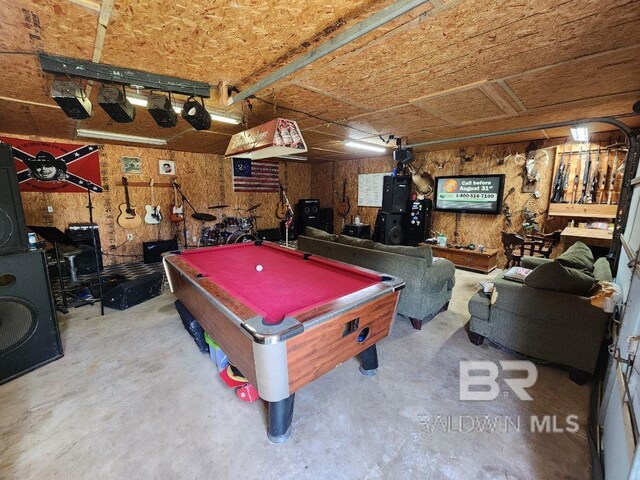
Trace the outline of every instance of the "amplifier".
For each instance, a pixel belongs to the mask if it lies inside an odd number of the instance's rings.
[[[178,250],[178,245],[177,240],[173,239],[171,240],[165,240],[150,242],[143,242],[143,258],[145,264],[154,263],[162,262],[162,253]]]
[[[67,236],[73,240],[76,245],[83,251],[80,255],[76,256],[75,262],[78,273],[83,274],[92,273],[96,271],[96,266],[95,251],[93,247],[92,229],[95,234],[95,238],[98,254],[99,268],[103,271],[103,263],[100,239],[99,234],[99,228],[97,224],[81,223],[74,223],[69,225],[65,232]]]

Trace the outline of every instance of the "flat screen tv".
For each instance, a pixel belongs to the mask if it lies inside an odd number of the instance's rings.
[[[500,174],[494,175],[473,175],[436,177],[435,181],[434,204],[434,209],[438,211],[462,213],[491,214],[500,214],[502,207],[505,174]]]

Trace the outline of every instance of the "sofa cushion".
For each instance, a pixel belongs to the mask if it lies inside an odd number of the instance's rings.
[[[593,276],[596,281],[604,281],[611,282],[613,279],[611,270],[610,265],[608,261],[605,257],[601,257],[595,261],[594,266],[593,272]]]
[[[313,227],[307,226],[305,230],[305,235],[311,238],[315,238],[328,241],[335,241],[338,235],[329,233],[323,230],[318,229]]]
[[[422,246],[418,247],[395,245],[387,245],[379,243],[375,243],[373,247],[374,250],[408,256],[416,257],[425,259],[427,262],[427,266],[431,266],[433,262],[433,258],[431,246]]]
[[[524,281],[525,285],[533,288],[549,290],[573,294],[583,296],[588,296],[590,291],[596,282],[591,276],[578,269],[567,267],[556,261],[552,261],[536,268],[528,274]]]
[[[594,264],[594,258],[592,253],[588,246],[581,242],[577,242],[572,245],[562,254],[556,258],[557,262],[567,267],[583,270],[590,273],[593,272]]]
[[[375,243],[374,241],[368,239],[364,239],[343,235],[337,235],[337,240],[336,238],[337,243],[369,249],[373,247]]]

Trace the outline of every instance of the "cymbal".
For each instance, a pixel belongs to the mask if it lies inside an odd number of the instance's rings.
[[[193,218],[200,221],[207,222],[215,221],[217,218],[216,216],[206,213],[200,213],[196,212],[191,215],[192,217]]]
[[[209,209],[218,209],[227,208],[230,206],[228,205],[214,205],[216,206],[211,206],[207,208]]]
[[[246,209],[246,211],[252,211],[258,208],[263,204],[260,203],[255,205],[254,205]]]

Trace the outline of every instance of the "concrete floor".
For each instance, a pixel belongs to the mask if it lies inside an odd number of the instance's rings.
[[[406,318],[398,317],[390,336],[379,344],[380,373],[371,379],[360,374],[354,358],[300,391],[296,396],[292,437],[286,444],[274,445],[267,440],[265,408],[262,403],[244,404],[218,379],[208,356],[201,354],[180,323],[169,292],[123,313],[110,310],[101,318],[96,307],[81,307],[60,320],[66,357],[0,387],[0,478],[23,479],[50,478],[80,479],[89,478],[344,479],[589,479],[590,462],[585,431],[589,386],[577,386],[561,370],[539,366],[539,380],[531,390],[534,401],[520,401],[513,395],[483,402],[459,402],[459,361],[514,359],[492,345],[474,346],[468,340],[463,327],[468,319],[466,304],[484,276],[459,270],[450,309],[416,332]],[[560,427],[568,414],[579,415],[579,433],[529,433],[530,415],[556,415]],[[499,431],[490,432],[471,427],[470,418],[485,415],[498,419]],[[444,421],[429,429],[439,415]],[[520,419],[520,432],[512,427]],[[506,432],[506,415],[511,422]]]

